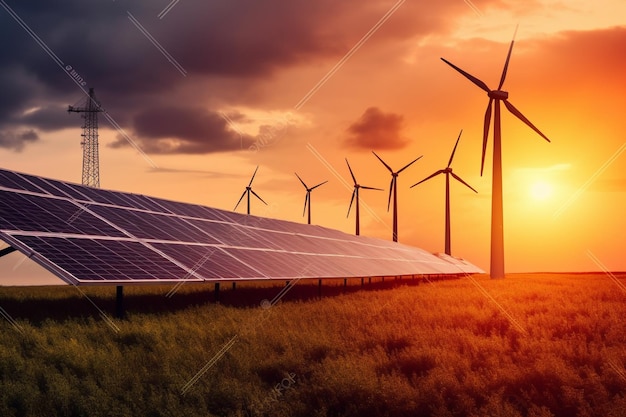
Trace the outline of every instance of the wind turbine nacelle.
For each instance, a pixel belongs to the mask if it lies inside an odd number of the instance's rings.
[[[505,91],[497,90],[493,90],[488,93],[488,96],[493,99],[501,100],[505,100],[508,99],[509,93]]]

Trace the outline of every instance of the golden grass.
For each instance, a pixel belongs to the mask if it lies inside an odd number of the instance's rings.
[[[385,282],[394,289],[353,291],[341,295],[341,287],[323,288],[331,296],[316,300],[317,286],[300,282],[276,306],[264,310],[259,303],[276,295],[282,288],[241,286],[234,292],[224,287],[222,304],[214,304],[207,287],[185,286],[172,299],[164,297],[169,287],[126,288],[128,319],[115,322],[120,332],[115,332],[74,288],[0,288],[0,306],[16,319],[19,329],[0,321],[0,415],[5,416],[127,416],[511,416],[626,416],[626,377],[624,348],[626,340],[626,294],[606,275],[542,274],[515,274],[497,282],[483,276],[411,286],[409,281]],[[85,290],[91,299],[106,312],[113,311],[113,289],[91,288]],[[191,385],[188,381],[213,359],[218,359]],[[223,357],[215,355],[231,340]],[[290,373],[295,382],[284,383]]]

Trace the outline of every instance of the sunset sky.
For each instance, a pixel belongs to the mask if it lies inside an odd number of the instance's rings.
[[[354,233],[355,219],[346,215],[352,191],[346,156],[360,183],[386,190],[361,192],[361,234],[391,239],[392,215],[386,210],[390,174],[370,151],[374,150],[395,170],[419,156],[425,156],[399,175],[399,241],[435,252],[444,252],[444,176],[438,177],[416,187],[408,187],[445,166],[460,130],[464,129],[453,164],[454,172],[477,190],[478,194],[452,181],[452,253],[489,270],[492,139],[490,135],[484,175],[479,176],[483,119],[488,96],[440,60],[442,56],[496,89],[514,29],[519,25],[504,90],[514,105],[553,141],[549,144],[502,107],[505,258],[507,272],[626,270],[624,205],[626,201],[625,145],[626,71],[626,1],[534,0],[523,2],[510,0],[374,1],[361,2],[248,0],[212,1],[21,2],[0,0],[0,167],[75,182],[81,182],[81,116],[65,111],[85,95],[66,68],[72,68],[94,91],[109,115],[124,131],[100,117],[100,186],[232,210],[256,167],[260,167],[252,188],[270,205],[252,201],[253,214],[301,222],[305,191],[294,174],[295,170],[309,186],[329,180],[313,192],[313,223]],[[15,266],[21,255],[13,254],[0,261],[4,274],[32,273],[31,267]]]

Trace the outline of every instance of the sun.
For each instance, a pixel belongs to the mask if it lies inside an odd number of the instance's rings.
[[[549,199],[553,194],[553,187],[548,183],[544,181],[537,181],[531,185],[530,190],[530,196],[536,201],[543,201]]]

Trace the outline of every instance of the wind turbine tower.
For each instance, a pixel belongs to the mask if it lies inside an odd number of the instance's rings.
[[[248,185],[243,192],[234,209],[236,211],[239,205],[245,196],[247,196],[247,214],[250,215],[251,199],[251,194],[255,196],[259,200],[266,205],[268,204],[252,189],[252,184],[257,172],[259,167],[257,166],[252,176]]]
[[[349,208],[348,211],[347,216],[349,216],[352,205],[356,199],[356,216],[355,235],[360,235],[360,204],[359,191],[360,189],[375,190],[383,191],[382,189],[378,188],[360,185],[357,181],[348,161],[346,157],[346,162],[349,169],[350,173],[354,183],[354,187]]]
[[[311,192],[315,189],[328,182],[329,181],[325,181],[316,185],[312,187],[308,187],[306,184],[300,177],[296,172],[295,174],[302,184],[306,190],[306,193],[304,205],[303,216],[307,213],[307,206],[308,208],[308,219],[307,224],[311,224]]]
[[[510,45],[500,80],[497,89],[492,90],[482,81],[443,58],[442,60],[486,93],[489,98],[487,109],[484,118],[484,124],[481,169],[481,177],[483,172],[488,136],[491,123],[492,110],[494,117],[493,170],[492,175],[492,204],[491,227],[491,250],[490,275],[492,279],[505,278],[504,254],[503,219],[502,184],[501,134],[501,102],[505,105],[506,109],[548,142],[551,141],[508,100],[510,94],[502,89],[506,78],[508,67],[514,43],[514,38]]]
[[[394,242],[398,242],[398,223],[397,190],[397,179],[399,174],[410,166],[422,157],[423,155],[415,159],[397,171],[393,171],[393,169],[378,155],[373,151],[372,152],[376,157],[388,170],[391,174],[392,177],[390,185],[388,201],[388,211],[389,211],[391,199],[393,193],[393,229],[392,238]]]
[[[447,165],[445,169],[441,169],[422,180],[412,185],[411,188],[412,188],[440,174],[445,174],[446,177],[445,190],[445,253],[451,256],[451,237],[450,192],[450,176],[451,176],[458,181],[475,192],[478,192],[452,171],[451,165],[462,133],[462,129],[458,137],[450,157]]]
[[[97,114],[103,111],[95,96],[94,89],[89,87],[88,97],[82,99],[79,106],[68,106],[68,112],[82,113],[81,116],[84,121],[82,126],[83,130],[81,143],[83,150],[82,184],[96,188],[100,188],[99,167],[98,132],[98,119]]]

